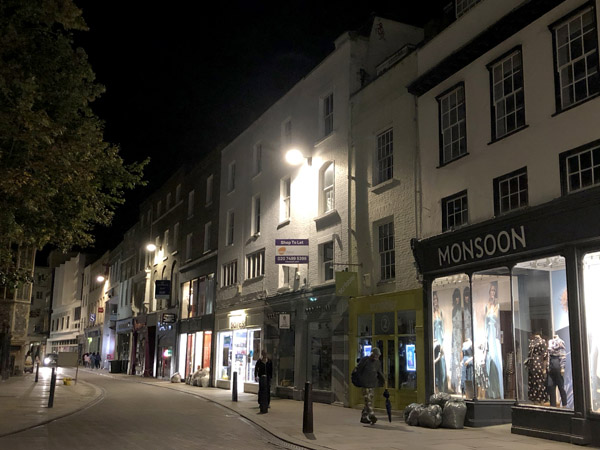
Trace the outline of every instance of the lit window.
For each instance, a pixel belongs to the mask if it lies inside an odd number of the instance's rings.
[[[323,119],[323,126],[324,136],[327,136],[333,132],[333,106],[334,108],[333,99],[333,92],[326,97],[322,99]]]
[[[502,214],[527,206],[528,202],[528,188],[527,171],[525,167],[516,171],[498,178],[494,179],[495,215]]]
[[[466,145],[465,97],[464,92],[464,86],[460,85],[448,93],[438,96],[440,121],[440,164],[444,165],[466,154],[467,150]]]
[[[378,226],[378,250],[380,258],[380,279],[383,280],[395,279],[395,252],[394,229],[393,221]]]
[[[246,256],[246,279],[250,279],[258,277],[264,275],[265,271],[265,253],[264,249]]]
[[[442,199],[442,231],[446,231],[454,229],[467,224],[468,222],[468,215],[467,192],[466,190],[456,194]]]
[[[322,187],[322,197],[323,213],[325,213],[333,210],[335,206],[334,199],[334,162],[328,162],[322,171],[321,181]]]
[[[376,183],[380,183],[392,179],[393,175],[393,130],[390,129],[377,136],[377,176]]]
[[[559,23],[553,27],[553,40],[556,64],[555,73],[556,82],[558,86],[559,94],[557,100],[557,109],[561,110],[586,99],[600,91],[600,86],[598,70],[598,55],[597,32],[595,20],[595,11],[594,7],[589,7]]]
[[[280,185],[281,196],[280,217],[280,221],[282,222],[290,218],[291,210],[291,179],[289,176],[282,179]]]
[[[224,287],[233,285],[237,283],[237,260],[235,260],[222,266],[222,286]]]
[[[494,140],[525,126],[525,116],[522,59],[521,50],[517,50],[499,61],[492,64],[489,68],[491,76],[493,102],[492,107],[492,133]]]

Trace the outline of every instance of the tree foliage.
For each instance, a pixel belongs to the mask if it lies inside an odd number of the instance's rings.
[[[93,113],[90,105],[105,89],[97,83],[84,49],[74,47],[73,32],[87,30],[81,12],[71,0],[1,0],[0,8],[0,271],[11,272],[10,266],[14,266],[11,244],[30,245],[38,249],[49,243],[66,250],[76,245],[87,246],[93,242],[92,229],[97,224],[110,225],[116,206],[124,202],[124,191],[142,183],[142,170],[147,161],[126,165],[122,159],[116,146],[104,141],[102,121]]]

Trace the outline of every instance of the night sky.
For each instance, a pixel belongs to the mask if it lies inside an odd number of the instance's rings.
[[[98,81],[106,87],[106,93],[93,105],[95,112],[106,122],[105,140],[119,145],[126,163],[152,157],[145,174],[150,185],[127,194],[126,205],[118,210],[112,227],[97,229],[96,253],[118,245],[125,230],[136,222],[139,201],[159,187],[178,166],[199,157],[202,153],[226,145],[334,49],[334,40],[344,31],[358,29],[368,22],[371,13],[420,26],[426,23],[430,12],[449,1],[395,2],[364,2],[355,6],[350,2],[278,2],[273,4],[249,1],[220,2],[221,6],[204,7],[200,2],[160,2],[76,0],[91,31],[76,35],[76,43],[85,49]]]

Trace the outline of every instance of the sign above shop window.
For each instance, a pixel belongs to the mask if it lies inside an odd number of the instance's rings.
[[[244,314],[237,314],[235,315],[230,315],[229,318],[229,328],[234,329],[241,329],[246,327],[246,315]]]
[[[162,316],[162,322],[165,323],[175,323],[176,319],[176,314],[172,313],[163,313]]]
[[[169,299],[170,297],[171,285],[171,281],[169,280],[156,280],[155,283],[155,298],[158,299]]]
[[[276,249],[275,264],[308,264],[309,260],[308,252],[309,252],[309,239],[276,239],[275,242]]]

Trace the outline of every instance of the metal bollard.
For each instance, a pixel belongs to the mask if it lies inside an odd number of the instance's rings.
[[[39,363],[37,363],[36,369],[35,382],[38,382],[39,374]]]
[[[303,433],[313,433],[313,418],[312,395],[312,388],[311,384],[308,380],[305,384],[304,399],[303,427]]]
[[[51,381],[49,398],[48,403],[48,408],[52,408],[53,406],[54,397],[56,382],[56,371],[55,367],[52,367]]]
[[[266,375],[261,375],[259,379],[259,387],[258,400],[260,407],[260,413],[265,414],[263,413],[268,413],[269,393],[269,389],[267,377]]]
[[[232,396],[232,401],[237,402],[238,400],[238,393],[237,388],[238,390],[237,379],[237,372],[234,371],[233,373],[233,377]]]

